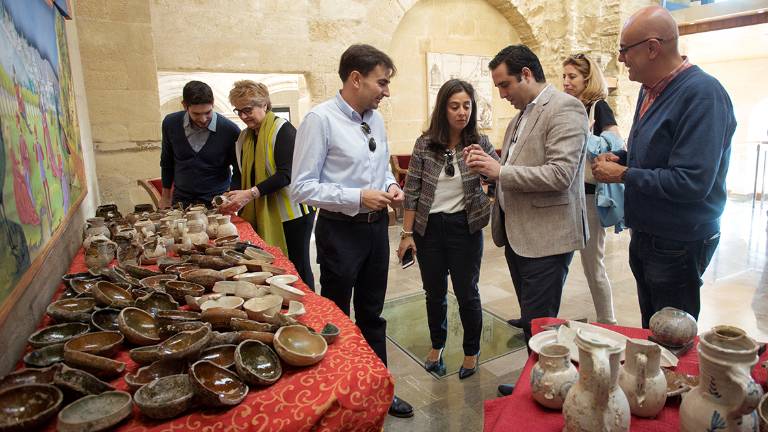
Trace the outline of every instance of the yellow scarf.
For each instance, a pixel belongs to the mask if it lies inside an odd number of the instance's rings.
[[[255,185],[251,183],[251,173],[255,172],[256,185],[262,182],[270,176],[267,172],[267,162],[273,158],[273,152],[269,145],[274,141],[277,130],[276,117],[273,112],[267,111],[266,116],[262,122],[258,136],[254,142],[254,132],[250,130],[246,134],[242,149],[242,177],[241,184],[244,191]],[[287,257],[288,252],[280,214],[277,194],[270,194],[249,202],[241,211],[241,217],[251,223],[260,237],[268,244],[279,247]]]

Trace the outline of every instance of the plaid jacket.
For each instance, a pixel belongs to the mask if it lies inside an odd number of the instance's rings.
[[[428,136],[422,135],[416,141],[409,165],[404,190],[405,195],[404,209],[416,211],[414,231],[420,235],[424,235],[430,210],[433,203],[439,176],[445,165],[445,158],[443,152],[436,152],[429,147],[430,140]],[[460,174],[462,178],[465,206],[470,234],[480,230],[488,224],[490,216],[490,200],[482,189],[479,175],[470,171],[461,156],[461,152],[466,145],[462,142],[456,149]],[[497,154],[486,135],[481,135],[478,143],[489,155],[498,160]]]

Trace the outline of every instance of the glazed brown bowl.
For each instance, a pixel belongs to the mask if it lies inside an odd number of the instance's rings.
[[[125,338],[120,332],[108,331],[101,331],[80,335],[73,338],[66,342],[64,346],[65,351],[71,350],[84,352],[100,356],[113,356]]]
[[[159,345],[152,345],[148,346],[143,346],[132,349],[128,352],[130,357],[135,363],[143,365],[148,365],[161,359],[162,355],[159,349]]]
[[[205,292],[205,287],[195,283],[186,281],[168,281],[165,285],[165,292],[173,297],[173,299],[180,303],[185,301],[185,297],[189,295],[193,297],[201,297]]]
[[[235,331],[248,331],[271,332],[275,332],[278,327],[272,324],[259,322],[254,320],[245,319],[237,318],[232,318],[230,322],[231,327]]]
[[[155,291],[162,290],[165,282],[172,280],[177,280],[179,276],[172,274],[160,274],[158,275],[146,277],[140,280],[141,286]]]
[[[241,261],[247,261],[251,259],[248,256],[240,252],[230,249],[228,250],[222,251],[221,257],[232,265],[240,265]]]
[[[80,369],[93,374],[101,378],[108,379],[114,378],[122,374],[125,370],[126,364],[122,362],[84,352],[65,349],[64,356],[64,361],[68,366]]]
[[[186,263],[184,264],[176,264],[169,266],[165,269],[165,274],[174,274],[178,276],[187,271],[196,270],[201,269],[198,265]]]
[[[34,348],[40,348],[46,346],[65,342],[77,335],[84,334],[90,330],[90,326],[88,324],[80,323],[64,323],[43,328],[30,335],[27,342]]]
[[[0,379],[0,390],[10,387],[32,384],[52,384],[55,374],[59,371],[62,366],[61,364],[55,364],[46,368],[25,368],[11,373]]]
[[[137,345],[151,345],[159,343],[161,340],[157,323],[154,317],[149,313],[141,309],[130,307],[122,310],[118,317],[118,325],[125,338],[131,343]]]
[[[213,407],[230,406],[239,404],[246,396],[249,390],[248,386],[245,384],[237,374],[208,361],[203,360],[195,363],[191,366],[188,373],[196,394],[205,405]]]
[[[311,333],[306,327],[297,325],[282,327],[275,334],[273,344],[277,353],[283,361],[293,366],[303,367],[312,365],[322,360],[327,351],[327,342],[322,336]]]
[[[96,278],[84,279],[74,279],[69,281],[69,285],[72,290],[79,294],[85,293],[90,291],[98,282],[102,280],[101,276]]]
[[[282,376],[282,369],[279,357],[272,348],[261,342],[254,340],[247,340],[238,345],[235,352],[235,365],[238,373],[248,384],[265,386],[274,384]]]
[[[180,304],[174,300],[172,296],[164,292],[154,291],[146,295],[136,299],[135,307],[146,311],[155,316],[159,311],[166,310],[177,310]]]
[[[156,319],[158,325],[164,325],[173,323],[197,321],[201,321],[201,316],[200,312],[185,310],[163,310],[157,312]]]
[[[117,320],[120,310],[111,308],[102,308],[104,309],[95,310],[91,315],[91,325],[101,331],[119,331],[118,321]]]
[[[132,399],[129,393],[121,391],[110,391],[97,395],[87,396],[72,403],[59,412],[57,426],[58,432],[70,432],[99,431],[108,429],[116,425],[132,414]]]
[[[186,372],[186,362],[179,360],[158,360],[147,366],[140,367],[135,373],[128,373],[123,377],[130,391],[135,391],[142,386],[148,384],[157,379],[171,375],[182,374]]]
[[[154,419],[167,419],[175,417],[185,412],[193,406],[194,389],[187,374],[174,374],[156,379],[138,389],[134,395],[134,401],[144,416]]]
[[[163,359],[191,359],[198,358],[202,349],[206,346],[212,335],[210,327],[204,326],[197,330],[181,332],[167,339],[157,347]]]
[[[24,363],[28,366],[38,368],[42,368],[50,366],[63,361],[64,347],[64,343],[60,343],[41,347],[26,354],[23,359]]]
[[[72,399],[77,399],[84,396],[94,394],[99,394],[108,391],[114,390],[114,387],[91,374],[82,370],[62,365],[60,369],[55,373],[53,383],[64,391],[68,395],[72,396]]]
[[[151,270],[147,268],[131,264],[125,264],[121,266],[124,271],[131,276],[140,280],[148,277],[155,276],[161,274],[161,273]]]
[[[202,320],[211,324],[215,330],[231,330],[231,319],[236,318],[247,319],[248,317],[247,313],[243,310],[217,307],[211,307],[202,312]]]
[[[170,257],[167,256],[163,257],[158,257],[157,261],[157,265],[160,271],[165,273],[168,268],[172,266],[184,264],[187,259],[179,257]]]
[[[11,431],[41,430],[46,423],[56,414],[64,399],[62,391],[53,385],[47,384],[30,384],[6,388],[0,392],[0,431],[6,432]]]
[[[180,321],[176,322],[168,323],[159,325],[159,330],[161,338],[166,339],[171,337],[179,333],[186,331],[194,331],[199,329],[202,327],[211,327],[211,324],[201,321]]]
[[[132,306],[134,301],[132,296],[129,291],[113,283],[104,281],[101,281],[91,288],[91,292],[99,305],[106,307],[111,307],[120,309]]]
[[[89,322],[90,316],[96,305],[96,301],[92,298],[71,298],[62,300],[55,301],[49,304],[46,309],[46,313],[58,322]]]
[[[203,350],[200,355],[199,360],[205,360],[210,361],[219,366],[226,368],[231,368],[235,363],[235,350],[237,346],[233,344],[226,344],[222,345],[212,346]]]
[[[218,270],[208,269],[200,269],[198,270],[193,270],[185,272],[181,274],[181,280],[183,280],[195,283],[204,287],[208,290],[212,289],[216,282],[225,280],[224,278]]]
[[[231,265],[227,260],[222,257],[218,256],[208,255],[194,255],[190,257],[189,262],[198,266],[204,269],[223,270],[230,267]]]

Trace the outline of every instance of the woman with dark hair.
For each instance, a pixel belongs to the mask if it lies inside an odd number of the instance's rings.
[[[458,377],[464,379],[474,374],[478,369],[482,318],[482,314],[478,283],[483,247],[482,228],[488,224],[490,216],[490,201],[482,189],[480,176],[469,171],[461,155],[464,148],[477,143],[491,156],[498,159],[496,152],[485,135],[480,135],[477,129],[477,106],[473,87],[465,81],[453,79],[443,84],[439,91],[428,129],[416,141],[410,162],[405,185],[404,216],[398,255],[401,259],[408,249],[418,252],[419,264],[423,286],[426,293],[426,304],[432,348],[425,361],[425,369],[443,376],[446,371],[442,355],[447,336],[447,277],[450,275],[464,331],[463,348],[465,356]]]

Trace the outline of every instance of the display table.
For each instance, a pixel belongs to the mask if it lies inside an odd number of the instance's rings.
[[[539,357],[533,352],[529,357],[515,387],[514,393],[510,396],[484,401],[484,431],[489,432],[526,431],[544,431],[561,432],[564,427],[564,420],[561,411],[544,408],[533,399],[530,382],[530,372]],[[679,397],[667,401],[665,407],[655,419],[645,419],[632,416],[630,426],[631,431],[679,431]],[[697,346],[695,346],[681,357],[675,371],[698,375],[698,363]],[[646,338],[651,332],[644,329],[596,324],[632,338]],[[552,318],[543,318],[532,321],[532,333],[536,334],[542,331],[542,327],[563,322],[563,320]],[[764,368],[758,366],[753,369],[753,376],[761,385],[765,386],[767,376]],[[768,353],[764,353],[759,361],[766,361]],[[694,343],[698,344],[698,337]]]
[[[387,368],[374,353],[354,323],[332,302],[310,291],[300,280],[294,286],[308,292],[305,298],[306,313],[298,321],[319,330],[330,321],[340,328],[341,332],[335,343],[329,345],[326,357],[318,364],[305,368],[294,368],[283,363],[284,373],[277,383],[269,387],[250,386],[250,392],[241,404],[226,410],[193,410],[180,417],[162,422],[143,417],[135,406],[133,416],[118,426],[119,431],[278,431],[344,431],[381,430],[394,394],[394,382]],[[288,269],[290,273],[296,274],[295,268],[278,248],[265,245],[248,223],[237,217],[232,217],[242,240],[248,240],[276,256],[275,265]],[[126,372],[134,372],[139,366],[130,359],[128,352],[131,347],[126,345],[113,359],[127,363]],[[70,272],[87,271],[82,247],[70,267]],[[119,390],[128,390],[122,377],[110,382]],[[51,421],[47,430],[55,430],[55,421]],[[54,297],[59,296],[65,288],[63,283]],[[42,324],[50,324],[50,318],[46,316]]]

